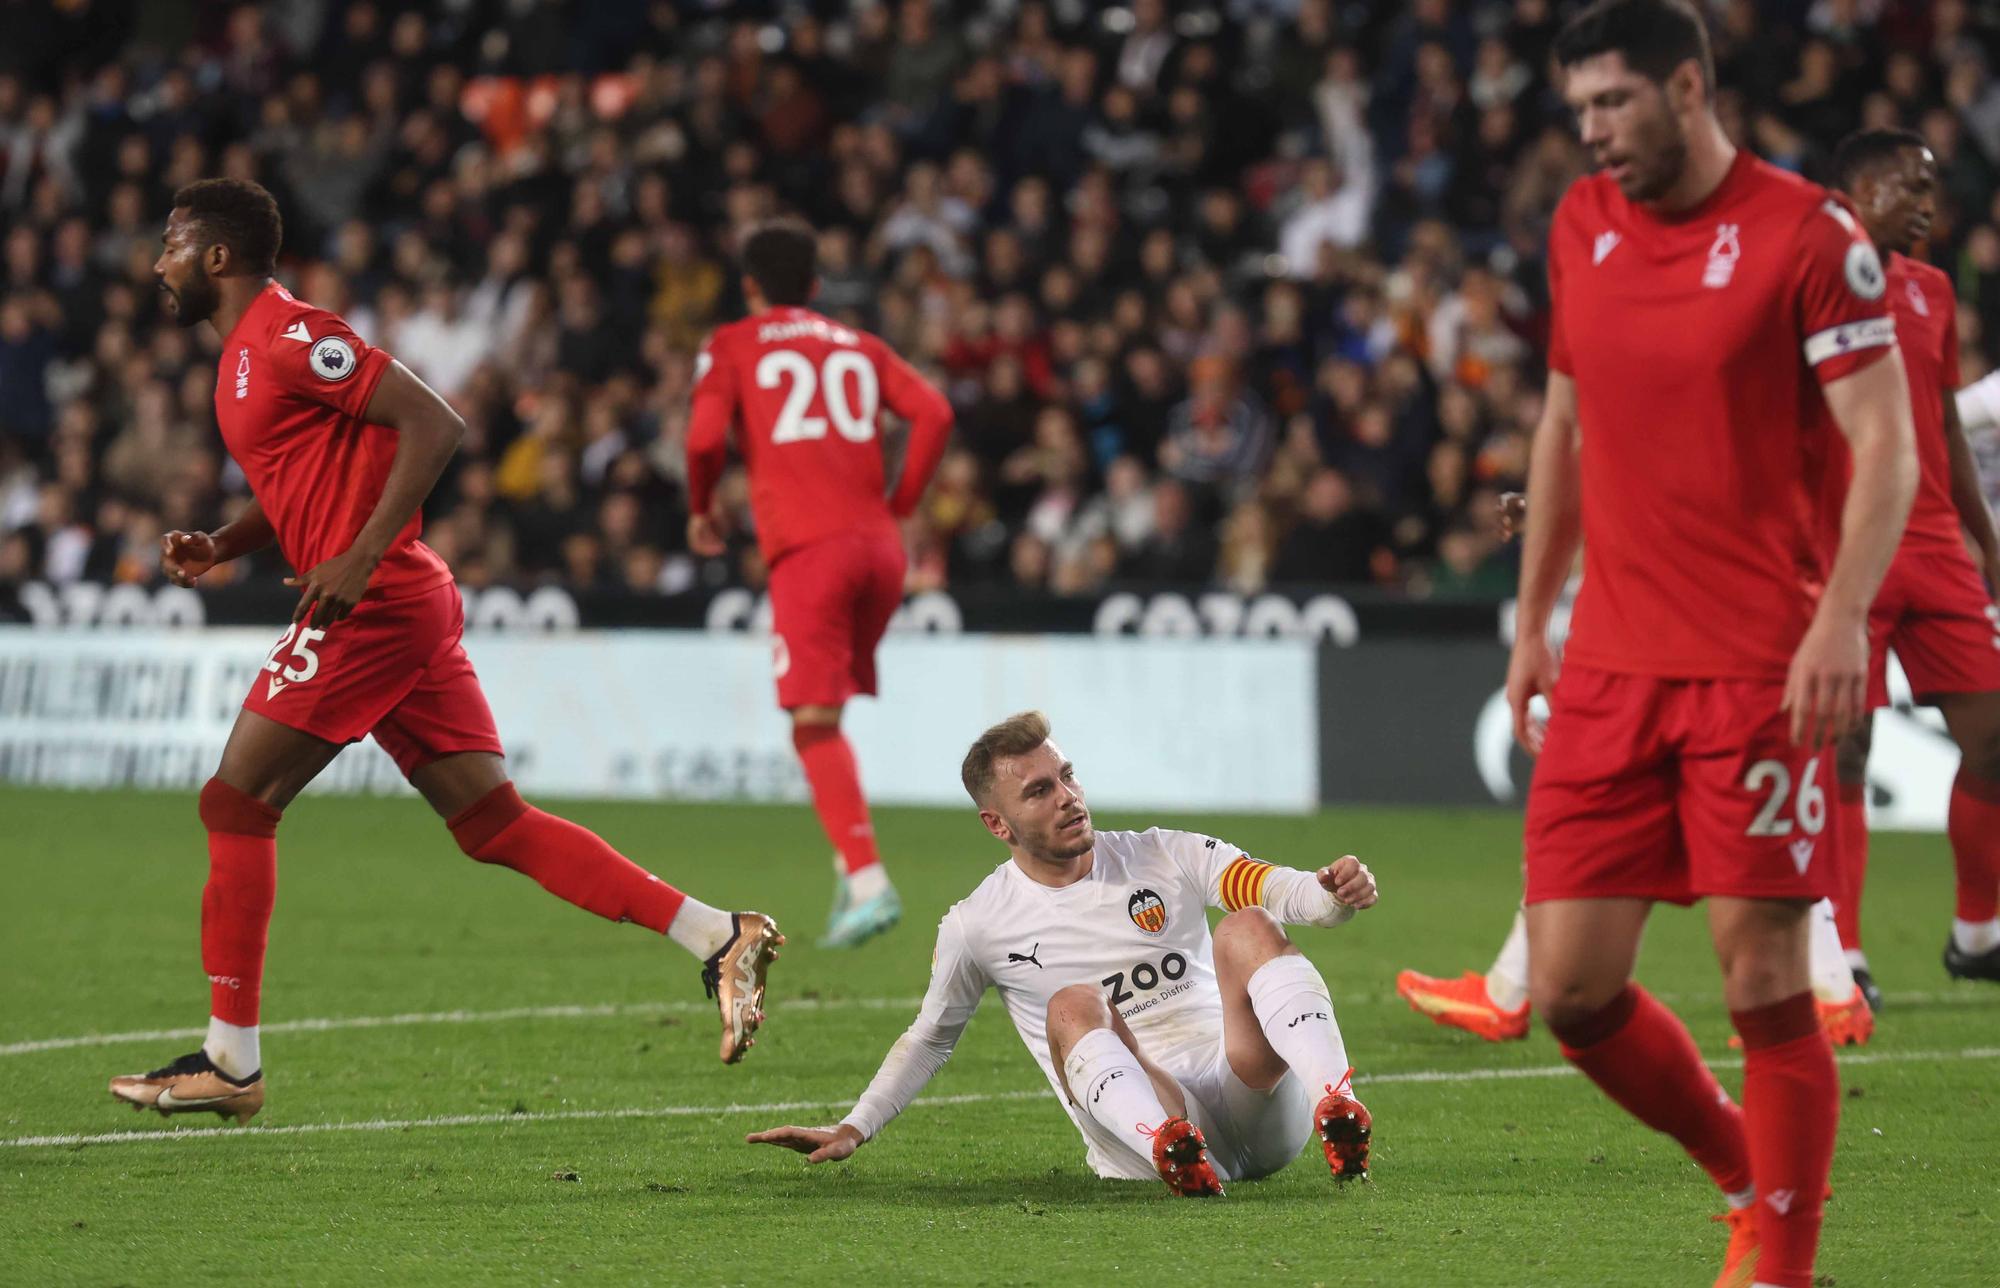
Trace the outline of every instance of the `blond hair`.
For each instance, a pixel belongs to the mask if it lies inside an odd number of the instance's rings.
[[[961,769],[961,782],[975,803],[984,805],[994,785],[996,760],[1021,755],[1034,751],[1050,738],[1051,727],[1048,717],[1037,709],[1013,714],[984,731],[965,754]]]

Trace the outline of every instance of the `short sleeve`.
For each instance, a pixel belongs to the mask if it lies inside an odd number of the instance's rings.
[[[719,333],[710,336],[696,354],[692,396],[697,399],[718,398],[733,411],[737,396],[735,364],[727,360],[722,337]]]
[[[1566,240],[1557,226],[1549,240],[1547,265],[1549,309],[1550,315],[1547,365],[1550,369],[1570,376],[1574,374],[1564,323],[1565,311],[1562,302],[1562,246]]]
[[[274,334],[268,345],[271,362],[287,391],[361,420],[392,358],[384,351],[367,344],[339,316],[319,309],[291,316]]]
[[[1796,241],[1792,283],[1794,314],[1804,359],[1821,385],[1835,381],[1880,359],[1896,346],[1896,332],[1887,293],[1887,276],[1875,249],[1851,211],[1831,196],[1805,218]]]

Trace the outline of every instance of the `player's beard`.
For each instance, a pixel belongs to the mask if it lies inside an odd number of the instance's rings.
[[[219,306],[219,290],[213,278],[200,266],[196,264],[190,279],[178,290],[162,279],[161,288],[174,300],[174,307],[168,310],[179,328],[191,328],[209,319]]]
[[[1688,146],[1685,136],[1670,113],[1662,109],[1661,114],[1642,134],[1631,154],[1630,183],[1622,188],[1624,197],[1635,202],[1651,202],[1664,197],[1679,181],[1687,165]]]
[[[1095,840],[1094,828],[1086,812],[1081,829],[1065,832],[1059,823],[1051,826],[1046,832],[1036,833],[1023,828],[1012,820],[1006,820],[1017,837],[1028,838],[1032,843],[1021,847],[1033,858],[1048,863],[1065,863],[1083,856],[1094,848]]]

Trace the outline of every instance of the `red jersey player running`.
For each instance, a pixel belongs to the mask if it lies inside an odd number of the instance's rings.
[[[876,693],[875,650],[902,598],[905,562],[897,520],[913,512],[942,454],[953,417],[948,401],[880,340],[806,309],[816,289],[816,238],[805,223],[787,218],[762,224],[745,239],[741,255],[750,316],[717,329],[700,352],[688,434],[689,548],[701,555],[719,555],[725,547],[712,508],[732,429],[749,473],[753,516],[769,580],[778,704],[791,714],[794,739],[821,823],[836,851],[838,887],[823,945],[853,946],[897,923],[901,903],[881,864],[854,754],[839,725],[848,699]],[[885,405],[910,422],[904,468],[892,495],[887,491],[877,412]]]
[[[704,982],[721,1003],[723,1060],[740,1059],[760,1022],[766,968],[783,941],[770,917],[708,908],[633,864],[592,832],[526,805],[508,779],[492,717],[461,642],[462,604],[448,568],[419,538],[419,508],[460,440],[464,423],[441,398],[389,355],[362,342],[342,319],[297,300],[271,279],[283,231],[274,199],[254,182],[206,179],[177,191],[155,271],[168,313],[185,328],[207,321],[223,341],[214,403],[224,443],[249,480],[254,499],[237,519],[213,533],[169,532],[162,541],[162,568],[176,584],[191,585],[212,566],[277,543],[303,591],[291,624],[271,651],[198,804],[211,858],[202,904],[202,956],[211,987],[212,1020],[203,1048],[151,1073],[112,1079],[114,1098],[166,1114],[204,1110],[246,1122],[265,1102],[258,1034],[261,979],[276,882],[276,831],[285,806],[348,744],[370,733],[439,814],[466,855],[522,872],[582,909],[664,933],[705,963]]]
[[[1682,0],[1599,0],[1566,23],[1554,46],[1567,98],[1600,169],[1566,193],[1549,236],[1552,323],[1546,408],[1533,442],[1518,627],[1506,686],[1519,740],[1540,758],[1529,794],[1524,840],[1531,999],[1571,1061],[1625,1110],[1679,1142],[1728,1196],[1730,1236],[1720,1283],[1809,1288],[1840,1107],[1837,1068],[1809,992],[1808,908],[1835,886],[1822,841],[1832,769],[1827,743],[1854,727],[1865,709],[1868,610],[1891,559],[1916,485],[1911,418],[1880,259],[1849,211],[1825,191],[1736,150],[1714,114],[1715,73],[1701,17]],[[1651,904],[1705,899],[1728,1009],[1745,1046],[1743,1108],[1725,1094],[1679,1019],[1631,978]],[[1586,564],[1559,681],[1547,626],[1580,542]],[[1840,495],[1840,433],[1855,461],[1831,568],[1825,554],[1831,499]],[[1546,727],[1528,713],[1537,693],[1551,704]]]
[[[1870,707],[1887,706],[1886,653],[1894,648],[1919,702],[1938,707],[1963,756],[1950,796],[1947,827],[1956,873],[1956,914],[1944,951],[1944,967],[1954,977],[2000,981],[2000,606],[2000,543],[1958,415],[1955,394],[1960,382],[1955,294],[1946,274],[1908,254],[1929,236],[1938,181],[1935,159],[1919,135],[1898,129],[1852,135],[1835,153],[1836,181],[1850,194],[1874,246],[1886,254],[1887,290],[1909,379],[1920,470],[1919,488],[1902,541],[1870,615]],[[1839,861],[1842,882],[1834,901],[1840,939],[1863,990],[1878,1007],[1879,997],[1861,949],[1859,917],[1868,846],[1865,800],[1869,732],[1866,724],[1840,746]],[[1968,534],[1980,552],[1984,575],[1967,550]]]

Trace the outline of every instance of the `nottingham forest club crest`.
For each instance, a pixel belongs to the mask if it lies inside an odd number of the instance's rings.
[[[1128,901],[1128,914],[1135,925],[1149,935],[1159,935],[1165,930],[1168,920],[1167,911],[1163,901],[1158,894],[1148,889],[1140,889],[1131,895]]]

